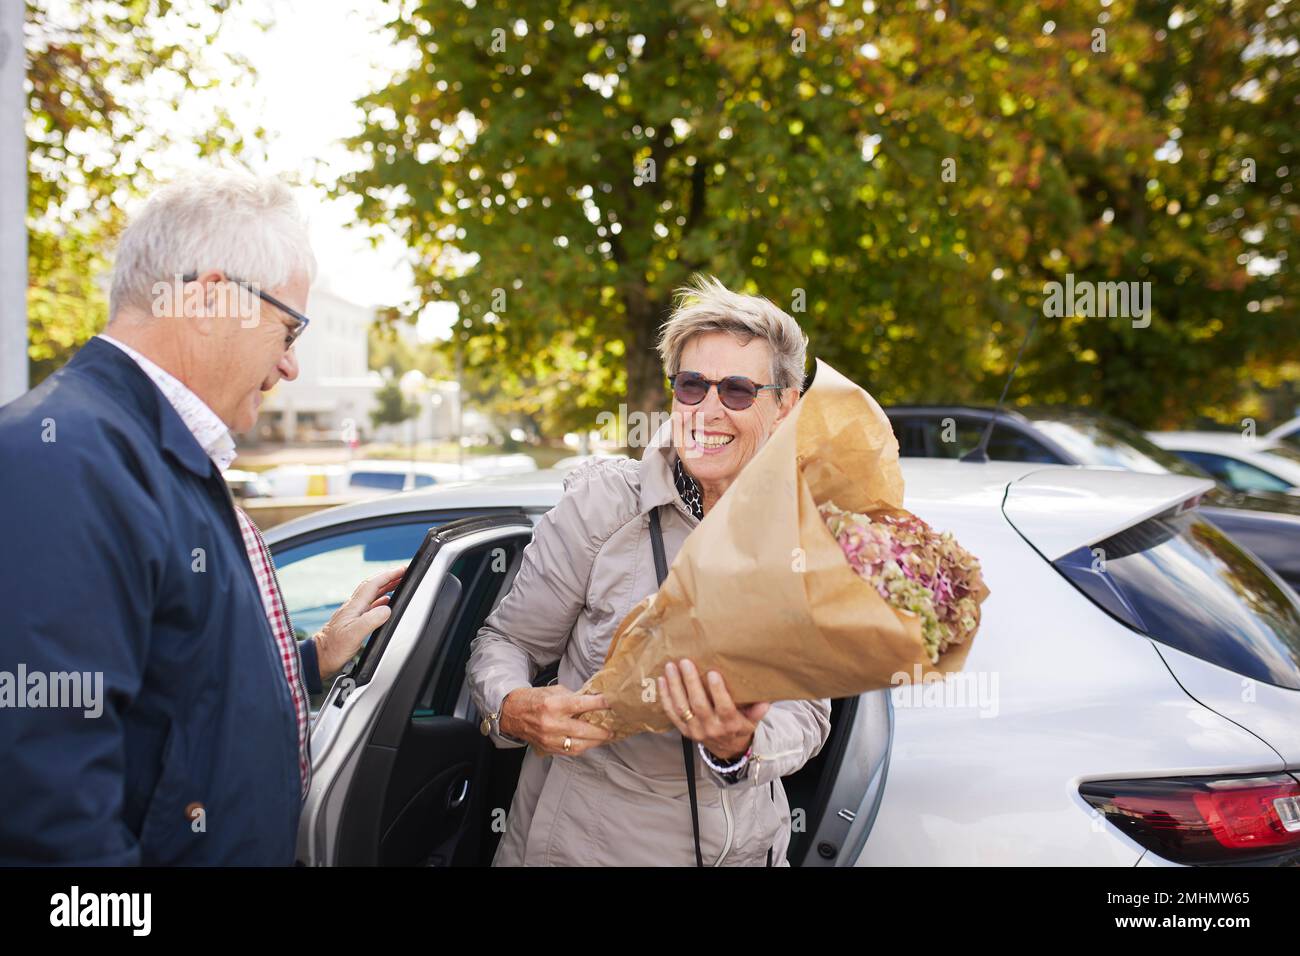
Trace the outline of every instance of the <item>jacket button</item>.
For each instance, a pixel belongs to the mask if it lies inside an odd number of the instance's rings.
[[[206,810],[204,806],[201,802],[195,801],[191,801],[185,808],[185,817],[187,821],[193,822],[199,814]]]

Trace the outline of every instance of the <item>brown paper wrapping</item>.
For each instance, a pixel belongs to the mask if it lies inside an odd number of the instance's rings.
[[[690,658],[702,672],[716,668],[723,676],[736,703],[846,697],[912,680],[916,667],[921,675],[960,671],[975,635],[946,652],[934,666],[923,648],[919,618],[893,608],[851,568],[816,508],[825,500],[855,512],[902,509],[903,489],[897,443],[886,415],[867,392],[818,359],[815,382],[689,537],[675,558],[663,586],[629,612],[612,639],[604,667],[583,686],[582,693],[603,693],[611,709],[585,713],[581,718],[612,730],[615,739],[673,728],[657,700],[655,681],[668,661]],[[989,594],[981,581],[979,602]]]

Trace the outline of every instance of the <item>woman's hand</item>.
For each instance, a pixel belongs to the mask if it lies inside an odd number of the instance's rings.
[[[684,658],[678,666],[669,661],[665,668],[665,675],[657,679],[660,700],[668,717],[684,736],[701,744],[712,754],[721,760],[732,761],[745,752],[751,744],[756,726],[772,705],[766,701],[737,708],[721,675],[710,670],[704,683],[693,662]],[[691,720],[684,720],[684,714],[690,714]]]
[[[520,688],[512,691],[503,699],[498,724],[502,733],[525,741],[546,754],[575,756],[606,742],[613,736],[610,731],[577,719],[578,714],[608,708],[602,694],[578,694],[558,684],[536,688]],[[566,750],[563,742],[570,738],[570,747]]]

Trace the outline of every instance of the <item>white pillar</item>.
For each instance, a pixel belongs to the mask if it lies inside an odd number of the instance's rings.
[[[27,280],[27,160],[24,122],[25,110],[24,2],[5,0],[0,5],[0,406],[14,399],[28,390],[28,337],[26,307]]]

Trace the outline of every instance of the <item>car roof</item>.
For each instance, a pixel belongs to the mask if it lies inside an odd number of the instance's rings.
[[[519,474],[446,482],[413,491],[375,497],[316,512],[271,528],[266,533],[267,541],[279,541],[289,536],[312,531],[347,521],[429,511],[503,508],[529,511],[550,509],[560,498],[565,472],[546,469]]]
[[[1035,421],[1047,420],[1058,421],[1095,421],[1099,422],[1118,421],[1114,417],[1090,408],[1071,405],[1032,405],[1013,408],[1005,407],[998,411],[995,406],[972,404],[952,404],[940,405],[918,404],[884,406],[886,415],[914,415],[961,414],[984,418],[991,417],[996,410],[1000,420],[1006,420],[1029,424]]]
[[[965,414],[983,417],[989,417],[996,410],[994,406],[988,406],[968,404],[896,404],[882,407],[887,416],[897,415],[902,416],[914,415],[922,416]],[[1017,409],[1003,408],[999,413],[1000,418],[1025,421],[1025,416]]]
[[[1219,452],[1231,456],[1235,455],[1239,456],[1266,449],[1276,443],[1264,438],[1257,438],[1252,441],[1244,437],[1240,431],[1172,431],[1168,432],[1147,432],[1147,438],[1164,448],[1209,451]]]

